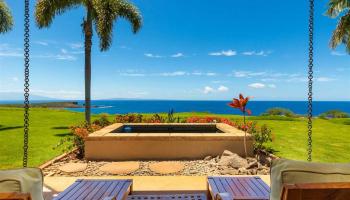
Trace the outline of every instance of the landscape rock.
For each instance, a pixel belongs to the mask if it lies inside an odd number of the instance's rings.
[[[204,159],[204,161],[208,161],[212,160],[212,156],[206,156]]]
[[[244,175],[248,174],[249,176],[248,171],[246,168],[242,167],[238,169],[238,174],[240,175]]]
[[[247,160],[241,157],[237,154],[232,154],[229,156],[221,156],[221,157],[218,163],[220,167],[221,166],[229,166],[237,169],[242,167],[246,168],[248,167],[248,163]]]
[[[226,150],[224,150],[224,153],[223,151],[222,156],[231,156],[235,154],[230,151]]]
[[[238,174],[238,170],[230,168],[227,168],[222,170],[219,172],[223,175],[237,175]]]
[[[78,172],[83,171],[87,168],[87,163],[76,163],[72,162],[74,163],[68,163],[63,165],[59,167],[59,170],[63,172],[70,173]]]
[[[138,163],[140,162],[114,162],[103,165],[99,169],[100,171],[105,172],[111,174],[121,175],[124,174],[129,174],[139,169],[140,164]]]
[[[176,173],[182,171],[184,168],[185,167],[183,163],[177,162],[156,162],[158,163],[153,163],[149,164],[149,169],[154,172],[161,174],[167,174]]]
[[[258,167],[258,161],[254,161],[250,163],[249,163],[247,167],[247,169],[250,169]]]
[[[220,159],[220,157],[232,157],[239,156],[227,152],[224,156],[213,157],[209,160],[203,160],[203,158],[198,160],[187,160],[171,161],[165,162],[168,166],[179,165],[180,167],[180,171],[176,170],[164,173],[155,172],[151,170],[150,166],[164,166],[164,162],[155,160],[153,161],[142,161],[136,162],[140,165],[134,168],[136,170],[130,173],[125,171],[121,174],[132,176],[166,176],[170,174],[174,175],[191,176],[208,176],[231,175],[268,175],[270,172],[270,167],[266,164],[262,164],[254,158],[238,158],[245,160],[243,163],[248,165],[242,167],[234,168],[230,165],[219,165],[220,160],[223,160],[227,158]],[[88,161],[79,159],[74,156],[70,156],[63,158],[42,169],[45,176],[60,176],[73,177],[96,176],[111,176],[113,173],[102,171],[100,169],[107,164],[111,165],[114,162],[98,161]],[[68,164],[81,165],[88,166],[82,171],[71,173],[62,171],[59,169]],[[233,163],[231,161],[227,163]]]

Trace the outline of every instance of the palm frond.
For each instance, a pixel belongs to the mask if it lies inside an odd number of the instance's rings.
[[[96,30],[100,40],[100,47],[101,51],[103,51],[107,50],[110,46],[112,42],[113,27],[115,19],[117,14],[113,8],[110,1],[108,0],[93,0],[93,7],[95,15],[94,22],[95,22]]]
[[[13,25],[13,19],[10,10],[7,5],[3,0],[0,0],[0,33],[4,33],[10,31],[12,29]]]
[[[117,8],[118,16],[122,17],[129,21],[131,23],[133,30],[134,33],[137,33],[141,27],[142,25],[142,17],[137,7],[136,7],[132,4],[126,0],[116,0],[117,4]]]
[[[36,22],[39,28],[48,27],[52,22],[55,16],[61,14],[67,10],[79,6],[77,5],[82,5],[83,1],[84,0],[38,0],[36,4],[35,12]]]
[[[345,44],[346,47],[349,52],[350,48],[349,36],[350,32],[350,12],[348,12],[348,13],[341,17],[337,26],[332,35],[332,37],[330,43],[330,47],[334,49],[340,44],[342,43]]]
[[[112,42],[113,28],[114,22],[120,17],[127,19],[131,24],[135,34],[140,28],[142,24],[142,18],[137,8],[126,0],[93,0],[93,6],[96,16],[94,20],[96,27],[96,31],[100,39],[100,47],[101,51],[106,51],[110,47]]]
[[[326,10],[326,15],[334,18],[338,16],[340,16],[338,15],[344,11],[349,10],[350,6],[350,0],[330,0],[329,4],[328,2],[328,7],[329,7],[327,11]]]

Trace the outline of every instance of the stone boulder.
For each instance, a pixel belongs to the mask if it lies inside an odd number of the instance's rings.
[[[223,151],[222,156],[231,156],[235,154],[230,151],[226,150],[224,150],[224,153]]]
[[[218,162],[218,165],[221,166],[229,167],[237,169],[242,168],[247,168],[249,165],[247,160],[239,156],[239,155],[226,150],[225,150],[220,159]]]

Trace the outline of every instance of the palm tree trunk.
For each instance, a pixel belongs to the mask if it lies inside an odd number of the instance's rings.
[[[244,140],[244,145],[245,157],[248,157],[247,151],[247,147],[246,140],[247,134],[246,119],[246,115],[244,112],[244,133],[245,131]]]
[[[87,17],[85,21],[84,20],[84,25],[85,45],[85,119],[86,123],[90,124],[91,122],[91,56],[92,36],[92,22],[91,11],[88,5],[87,10]]]

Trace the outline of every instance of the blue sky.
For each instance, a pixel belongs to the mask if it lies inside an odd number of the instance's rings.
[[[226,0],[133,0],[143,14],[144,26],[138,34],[132,34],[129,24],[122,19],[118,20],[114,29],[113,46],[108,52],[99,52],[97,37],[93,41],[92,68],[92,99],[121,98],[215,100],[230,99],[241,92],[252,97],[256,100],[306,100],[308,8],[307,1],[297,0],[240,1]],[[84,14],[82,7],[69,11],[55,18],[54,22],[49,29],[37,29],[32,17],[31,34],[31,86],[32,94],[61,99],[84,99],[84,72],[83,35],[80,27]],[[326,9],[327,0],[316,1],[315,54],[315,100],[349,100],[350,72],[350,58],[341,47],[333,51],[329,49],[328,44],[331,33],[336,24],[336,20],[327,18],[323,14]],[[22,92],[23,84],[23,60],[22,55],[23,27],[23,4],[18,1],[7,1],[14,15],[15,26],[12,32],[0,36],[0,99],[2,93]]]

